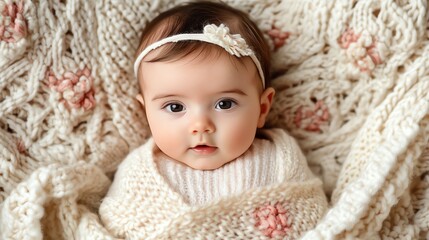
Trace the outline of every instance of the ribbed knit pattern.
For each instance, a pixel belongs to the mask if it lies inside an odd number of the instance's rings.
[[[266,127],[285,128],[299,143],[311,169],[323,182],[323,189],[330,198],[330,210],[304,239],[429,239],[429,148],[429,41],[427,0],[332,1],[290,0],[224,0],[229,4],[248,13],[260,28],[271,48],[274,78],[271,85],[277,90]],[[144,26],[159,13],[185,0],[122,1],[104,0],[96,1],[74,0],[0,0],[0,239],[110,239],[99,218],[97,205],[80,200],[89,198],[95,201],[104,197],[104,192],[96,191],[92,194],[74,186],[95,187],[109,185],[102,175],[112,176],[121,162],[130,152],[146,142],[150,135],[143,110],[135,99],[138,89],[132,68],[132,60]],[[92,166],[84,178],[79,177],[82,162]],[[53,189],[69,189],[68,195],[53,193]],[[43,176],[53,176],[45,181]]]
[[[277,183],[281,174],[279,174],[282,159],[276,158],[275,148],[271,141],[260,139],[256,139],[254,143],[244,155],[220,168],[209,171],[196,170],[179,163],[162,154],[155,155],[155,160],[158,166],[160,173],[174,190],[182,195],[185,201],[193,206],[203,204],[220,199],[222,197],[237,195],[249,189],[261,187]]]

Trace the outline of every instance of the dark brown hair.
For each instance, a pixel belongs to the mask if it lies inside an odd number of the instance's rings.
[[[148,23],[143,31],[140,44],[135,55],[137,57],[146,47],[152,43],[173,35],[185,33],[201,33],[205,25],[212,24],[218,25],[223,24],[227,26],[232,34],[240,34],[253,51],[260,62],[264,74],[266,87],[269,86],[270,72],[270,49],[257,25],[253,22],[247,14],[237,9],[233,8],[222,2],[204,1],[196,1],[174,7],[162,13]],[[181,42],[166,44],[156,58],[148,60],[149,62],[164,61],[178,59],[196,51],[201,52],[208,49],[213,48],[212,44],[196,41],[179,41]]]

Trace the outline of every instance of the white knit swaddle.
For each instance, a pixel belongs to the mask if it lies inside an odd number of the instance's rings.
[[[203,191],[203,179],[193,178],[194,182],[189,183],[184,177],[186,172],[192,177],[200,177],[202,171],[195,172],[181,168],[178,176],[171,172],[167,173],[163,170],[175,170],[167,163],[159,163],[159,151],[152,138],[144,145],[132,151],[119,166],[112,186],[103,200],[99,212],[103,224],[114,236],[129,239],[199,239],[203,238],[230,239],[238,236],[242,239],[265,239],[282,237],[286,239],[297,239],[314,226],[323,215],[327,206],[326,198],[322,190],[320,180],[314,177],[307,165],[305,158],[294,140],[282,130],[278,129],[264,130],[264,134],[269,141],[256,140],[249,151],[236,160],[206,174],[206,180],[228,171],[229,185],[225,190],[222,185]],[[254,167],[265,164],[258,169],[253,169],[256,173],[253,178],[248,175],[245,169],[237,170],[238,166]],[[274,166],[273,171],[267,171],[269,166]],[[216,189],[222,189],[221,194],[217,195]],[[226,179],[219,179],[220,184]],[[251,180],[253,183],[242,183]],[[207,195],[200,197],[198,193]]]

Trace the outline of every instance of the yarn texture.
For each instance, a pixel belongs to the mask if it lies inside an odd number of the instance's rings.
[[[323,189],[329,198],[329,207],[317,224],[303,235],[302,239],[429,239],[429,38],[427,1],[378,0],[358,1],[224,0],[229,4],[250,14],[262,31],[272,50],[273,74],[272,86],[277,90],[266,128],[284,128],[297,140],[313,173],[323,181]],[[135,97],[139,89],[132,70],[134,53],[145,25],[161,12],[183,1],[163,0],[144,1],[22,0],[0,0],[0,239],[114,239],[102,223],[98,214],[99,206],[111,184],[111,177],[127,154],[147,142],[150,135],[143,111]],[[263,225],[264,216],[273,215],[280,226],[287,228],[289,211],[285,206],[271,203],[257,207],[255,224]]]

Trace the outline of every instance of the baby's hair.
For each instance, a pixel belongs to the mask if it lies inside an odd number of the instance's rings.
[[[270,72],[270,49],[257,25],[253,22],[247,14],[237,9],[235,9],[222,2],[204,1],[196,1],[174,7],[162,13],[148,23],[143,31],[140,44],[135,55],[136,57],[149,45],[164,38],[174,35],[185,33],[202,33],[204,26],[211,24],[219,25],[224,23],[229,29],[232,34],[240,34],[249,46],[254,52],[260,63],[264,74],[266,87],[269,86]],[[218,46],[208,43],[197,41],[181,41],[179,42],[166,44],[155,58],[145,61],[152,62],[159,62],[179,59],[191,53],[198,53],[216,51],[220,52],[225,51]],[[232,57],[239,62],[240,58]],[[138,75],[140,77],[140,68]]]

